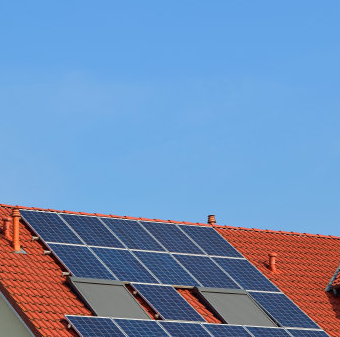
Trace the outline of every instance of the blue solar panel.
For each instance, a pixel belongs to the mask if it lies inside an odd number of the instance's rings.
[[[57,213],[40,212],[20,210],[20,214],[45,242],[71,243],[72,244],[84,244],[60,218]]]
[[[211,337],[211,336],[200,324],[190,323],[165,322],[161,321],[160,324],[169,332],[172,337]]]
[[[192,286],[199,285],[187,272],[170,254],[166,253],[137,252],[135,252],[136,255],[150,270],[163,284],[182,285]]]
[[[290,336],[284,329],[274,328],[269,328],[251,327],[247,327],[247,328],[254,336],[255,337],[290,337]]]
[[[125,336],[114,323],[111,319],[107,318],[90,317],[78,316],[66,316],[71,323],[75,330],[79,332],[82,337],[125,337]]]
[[[295,337],[329,337],[329,335],[323,331],[307,330],[302,330],[290,329],[289,332]]]
[[[53,251],[72,273],[74,276],[81,277],[93,278],[108,279],[115,279],[114,277],[87,247],[83,246],[76,246],[53,244],[48,244]]]
[[[98,218],[94,217],[84,216],[70,215],[62,214],[63,219],[70,225],[85,242],[88,245],[100,246],[120,248],[125,248],[120,241],[100,222]]]
[[[189,253],[204,254],[204,252],[191,241],[176,225],[167,223],[165,224],[159,223],[145,222],[141,222],[146,229],[153,235],[156,237],[156,238],[168,251],[173,252]]]
[[[152,283],[159,283],[145,268],[128,250],[109,249],[101,248],[93,248],[93,250],[99,257],[110,269],[117,277],[121,281],[139,282]]]
[[[173,287],[169,286],[148,285],[140,284],[133,284],[133,286],[144,299],[165,319],[174,320],[197,321],[204,321],[203,317],[198,314],[190,305]]]
[[[156,240],[136,221],[129,220],[125,220],[110,218],[101,218],[106,224],[124,243],[128,248],[132,249],[136,249],[156,251],[165,251]]]
[[[158,325],[156,321],[148,320],[150,321],[144,320],[133,320],[115,319],[115,321],[126,334],[130,337],[169,337],[167,333]]]
[[[237,259],[217,258],[213,258],[224,270],[246,290],[252,290],[275,291],[279,291],[279,289],[275,286],[262,274],[252,265],[246,260]]]
[[[217,231],[212,228],[200,226],[180,225],[178,226],[195,241],[207,254],[212,255],[224,256],[235,257],[242,257],[242,255],[238,252],[236,250],[233,246],[229,244],[227,240],[222,237]]]
[[[251,337],[251,336],[243,327],[239,326],[232,326],[223,324],[204,324],[204,327],[208,329],[210,333],[217,337]]]
[[[195,278],[205,287],[227,288],[234,289],[239,289],[240,287],[223,272],[209,257],[197,256],[181,255],[175,254],[175,258],[186,267]]]
[[[283,294],[266,293],[254,292],[250,292],[251,296],[281,325],[285,327],[317,328],[319,327],[304,313],[291,301]]]

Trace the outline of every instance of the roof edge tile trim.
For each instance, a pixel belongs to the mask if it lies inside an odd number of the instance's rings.
[[[153,219],[140,217],[122,216],[110,214],[103,214],[83,212],[72,211],[64,210],[48,209],[35,207],[22,206],[14,205],[0,204],[0,207],[14,209],[12,208],[16,208],[28,210],[53,212],[70,214],[81,215],[94,216],[109,217],[113,218],[134,220],[141,221],[147,221],[165,223],[170,223],[190,225],[195,225],[209,227],[234,230],[239,230],[256,232],[260,232],[298,236],[316,237],[323,238],[336,239],[340,239],[340,236],[328,235],[305,233],[294,232],[284,231],[279,231],[267,229],[249,228],[241,227],[226,225],[212,225],[205,223],[198,223],[190,222],[173,220]]]

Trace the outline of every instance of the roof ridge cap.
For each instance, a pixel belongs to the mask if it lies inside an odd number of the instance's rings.
[[[148,221],[157,222],[172,223],[190,225],[196,225],[221,229],[240,230],[246,231],[263,232],[275,234],[279,234],[299,236],[314,237],[326,238],[331,239],[340,239],[340,237],[332,235],[327,235],[306,233],[272,230],[268,229],[250,228],[237,226],[223,225],[218,225],[216,224],[212,225],[205,223],[198,223],[191,222],[171,220],[154,219],[139,217],[122,216],[118,215],[106,214],[91,213],[72,211],[65,210],[47,209],[43,208],[14,205],[0,204],[0,208],[17,208],[30,210],[43,211],[63,213],[79,215],[88,215],[99,216],[131,220]]]
[[[314,234],[289,231],[273,230],[267,229],[251,228],[234,226],[226,225],[224,226],[218,225],[213,226],[216,227],[223,229],[238,230],[248,231],[261,232],[276,234],[290,235],[297,236],[315,237],[333,239],[340,239],[340,237],[338,236],[330,235]]]

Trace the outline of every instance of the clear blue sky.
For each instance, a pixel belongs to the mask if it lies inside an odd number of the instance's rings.
[[[92,1],[2,1],[0,5],[0,147],[0,203],[157,218],[204,222],[208,214],[215,214],[219,223],[240,226],[339,235],[340,213],[340,1],[283,1],[240,0],[120,1],[112,0]]]

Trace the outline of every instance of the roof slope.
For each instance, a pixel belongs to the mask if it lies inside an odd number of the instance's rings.
[[[229,227],[225,229],[221,228],[217,229],[226,239],[248,259],[304,311],[328,333],[332,336],[340,336],[340,298],[332,295],[325,290],[340,261],[340,238],[334,237],[293,233],[253,230]],[[273,274],[267,267],[268,253],[274,251],[278,254],[276,265],[280,274]]]
[[[236,248],[260,270],[331,336],[340,337],[340,298],[336,298],[330,293],[326,293],[325,289],[340,261],[340,238],[336,237],[294,233],[268,231],[220,226],[214,227]],[[43,254],[44,249],[42,243],[38,241],[31,241],[32,233],[21,223],[20,234],[20,240],[23,247],[28,254],[14,254],[10,243],[0,234],[0,288],[19,313],[38,335],[53,337],[60,336],[69,337],[74,335],[73,331],[67,329],[63,319],[65,314],[72,315],[89,315],[91,314],[64,283],[65,279],[61,275],[62,269],[51,256]],[[272,251],[278,252],[277,265],[280,274],[272,274],[267,267],[268,255]],[[0,217],[10,215],[13,206],[0,205]],[[191,298],[190,302],[195,306],[195,299]],[[187,297],[191,297],[189,293],[183,294]],[[197,302],[198,310],[202,310]],[[142,219],[154,221],[156,219]]]

